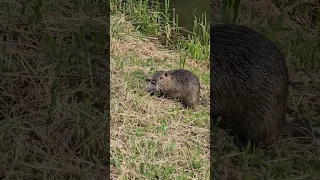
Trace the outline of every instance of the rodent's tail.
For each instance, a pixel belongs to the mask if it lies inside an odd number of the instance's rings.
[[[319,133],[318,133],[314,131],[313,130],[311,125],[303,125],[298,123],[290,122],[291,123],[286,123],[285,128],[285,135],[292,137],[320,137]]]

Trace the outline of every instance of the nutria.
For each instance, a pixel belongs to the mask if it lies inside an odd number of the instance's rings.
[[[211,81],[210,98],[211,101],[210,106],[212,123],[211,126],[217,123],[217,118],[221,116],[222,120],[216,125],[223,129],[229,129],[240,138],[241,141],[246,142],[250,141],[257,146],[270,145],[276,141],[279,134],[284,132],[286,124],[285,119],[285,111],[287,98],[288,84],[288,70],[284,59],[280,51],[273,42],[270,41],[260,34],[250,28],[240,25],[234,25],[227,24],[223,25],[211,25],[210,34],[210,77]]]
[[[156,84],[160,77],[165,71],[163,70],[159,70],[161,71],[156,71],[154,75],[150,76],[146,79],[147,81],[148,82],[149,82],[147,86],[146,87],[146,91],[152,95],[156,92]],[[163,94],[159,94],[160,96]]]
[[[155,91],[167,97],[172,98],[176,98],[186,107],[193,107],[199,103],[200,87],[200,82],[197,76],[196,76],[191,72],[185,69],[175,69],[177,70],[164,71],[160,71],[156,72],[154,76],[153,75],[151,82],[147,86],[146,90],[149,92]]]

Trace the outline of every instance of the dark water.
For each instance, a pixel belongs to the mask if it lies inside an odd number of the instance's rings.
[[[202,16],[202,14],[206,13],[206,16],[207,22],[210,22],[210,0],[170,0],[170,9],[175,8],[175,13],[178,14],[178,19],[179,17],[178,23],[179,27],[182,27],[187,30],[192,32],[193,28],[194,20],[195,20],[194,15],[195,17],[196,15],[198,22]],[[166,0],[162,0],[158,1],[161,3],[161,8],[164,9],[165,1]],[[172,19],[172,11],[170,11],[171,17]]]

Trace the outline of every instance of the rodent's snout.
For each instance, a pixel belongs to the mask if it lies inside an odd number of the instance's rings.
[[[155,84],[155,90],[157,91],[161,90],[160,89],[158,84]]]
[[[147,85],[145,89],[147,92],[151,92],[155,91],[155,85],[149,85],[151,84]]]

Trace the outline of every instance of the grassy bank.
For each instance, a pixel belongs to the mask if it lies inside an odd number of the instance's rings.
[[[177,102],[150,97],[144,91],[145,84],[144,79],[153,69],[170,69],[180,67],[184,61],[186,64],[185,68],[190,69],[199,75],[204,87],[202,91],[204,97],[209,97],[209,75],[208,58],[202,58],[195,56],[185,45],[189,41],[177,39],[172,47],[168,46],[168,32],[175,32],[174,20],[170,26],[172,31],[168,31],[167,24],[160,12],[153,12],[153,16],[149,16],[150,12],[139,5],[134,7],[143,9],[142,13],[123,15],[118,8],[114,3],[114,13],[111,17],[111,30],[112,34],[111,43],[111,87],[112,95],[111,99],[112,115],[111,136],[112,162],[112,176],[119,178],[199,179],[209,179],[208,148],[209,133],[208,122],[209,118],[208,109],[204,108],[193,110],[183,110]],[[290,81],[287,120],[314,124],[315,128],[320,121],[319,88],[319,27],[314,19],[320,16],[301,12],[301,6],[312,12],[315,5],[314,1],[298,2],[288,6],[288,2],[279,0],[272,4],[270,2],[249,0],[245,2],[232,0],[225,4],[220,1],[212,1],[213,13],[212,17],[214,22],[243,24],[255,29],[277,44],[285,56],[290,73]],[[317,179],[320,171],[319,148],[319,139],[313,139],[311,143],[303,144],[299,143],[297,139],[284,139],[276,143],[271,150],[257,150],[253,153],[245,151],[240,152],[233,146],[231,138],[223,131],[215,132],[216,140],[212,147],[216,150],[212,155],[215,172],[213,176],[217,179]],[[163,23],[159,23],[158,17],[162,17]],[[202,55],[204,48],[199,48]]]
[[[195,59],[189,58],[193,55],[184,56],[186,52],[181,49],[168,48],[162,41],[156,38],[157,34],[153,36],[149,35],[145,32],[137,31],[130,21],[131,18],[118,11],[112,11],[111,16],[111,132],[111,156],[112,165],[111,172],[112,178],[119,179],[209,179],[209,107],[199,107],[195,110],[187,109],[183,109],[180,103],[176,101],[156,98],[147,94],[144,89],[146,84],[145,80],[148,75],[158,69],[175,69],[183,66],[196,74],[200,80],[202,85],[201,98],[209,100],[209,64],[208,60]],[[185,60],[182,64],[181,57],[185,56]]]
[[[182,36],[182,28],[178,26],[179,22],[179,17],[174,10],[170,8],[170,0],[165,0],[164,8],[158,3],[161,1],[145,0],[129,1],[126,3],[121,3],[116,0],[111,0],[111,11],[119,11],[127,15],[126,20],[130,21],[139,32],[143,35],[156,37],[158,42],[162,44],[167,48],[176,50],[181,51],[185,53],[183,57],[187,56],[194,59],[201,60],[205,60],[209,59],[209,26],[207,17],[206,13],[201,15],[203,16],[194,18],[194,24],[193,31],[188,35]]]

